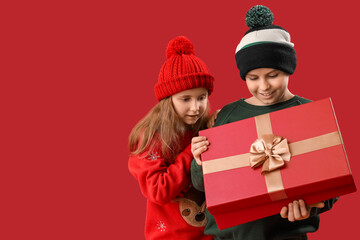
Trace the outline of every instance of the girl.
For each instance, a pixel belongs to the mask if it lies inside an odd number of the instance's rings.
[[[150,111],[133,129],[129,137],[130,160],[128,164],[131,174],[138,180],[142,194],[147,198],[147,210],[145,228],[145,239],[212,239],[212,237],[204,235],[205,217],[204,213],[205,205],[203,194],[192,187],[190,176],[190,165],[193,158],[190,142],[192,137],[196,135],[199,130],[205,128],[208,121],[209,110],[208,97],[212,93],[214,77],[210,75],[206,66],[201,60],[194,55],[194,46],[187,38],[180,36],[169,42],[166,52],[167,59],[161,68],[158,81],[154,88],[156,97],[159,102]]]

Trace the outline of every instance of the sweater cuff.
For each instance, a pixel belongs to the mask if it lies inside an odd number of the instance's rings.
[[[329,210],[332,208],[334,203],[338,201],[339,197],[335,197],[337,198],[328,199],[330,200],[323,201],[325,205],[323,208],[319,208],[313,207],[310,212],[310,217],[312,217],[319,214]]]
[[[189,154],[187,155],[193,156],[191,150],[191,144],[189,144],[183,151],[183,152]]]
[[[203,175],[202,166],[201,166],[197,164],[195,159],[194,159],[191,164],[191,177],[192,183],[195,189],[196,189],[203,192],[205,191],[204,188],[204,184]]]

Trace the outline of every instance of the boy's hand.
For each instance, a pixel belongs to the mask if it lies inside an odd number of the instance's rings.
[[[209,142],[207,140],[205,136],[200,136],[192,138],[191,145],[191,150],[195,160],[198,165],[202,165],[201,158],[201,154],[204,152],[208,149]]]
[[[210,117],[207,123],[207,128],[212,128],[214,124],[218,114],[221,109],[219,109],[215,111]]]
[[[295,201],[293,202],[288,204],[288,207],[284,206],[281,210],[280,214],[282,218],[287,218],[291,222],[302,220],[309,218],[312,206],[313,207],[322,208],[326,205],[322,202],[320,202],[308,205],[305,204],[304,200],[300,199],[301,200]]]

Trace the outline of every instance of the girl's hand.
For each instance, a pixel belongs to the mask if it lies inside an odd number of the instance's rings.
[[[210,117],[207,123],[207,128],[212,128],[214,124],[218,114],[221,109],[219,109],[215,111]]]
[[[201,154],[204,152],[208,149],[209,142],[207,140],[205,136],[200,136],[192,138],[191,145],[191,150],[195,160],[198,165],[202,165],[201,158]]]
[[[281,210],[280,214],[282,218],[287,218],[291,222],[302,220],[309,218],[311,210],[311,208],[315,207],[320,208],[322,208],[326,205],[322,202],[320,202],[308,205],[305,204],[304,200],[300,199],[301,200],[295,201],[293,202],[288,204],[288,207],[284,206]]]

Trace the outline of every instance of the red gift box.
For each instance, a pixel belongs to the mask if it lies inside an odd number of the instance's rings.
[[[200,135],[206,136],[211,144],[208,150],[202,154],[204,181],[207,207],[209,212],[214,216],[220,230],[237,225],[279,213],[282,207],[295,200],[304,199],[307,205],[357,191],[355,186],[330,98],[322,100],[313,102],[265,114],[201,131]]]

